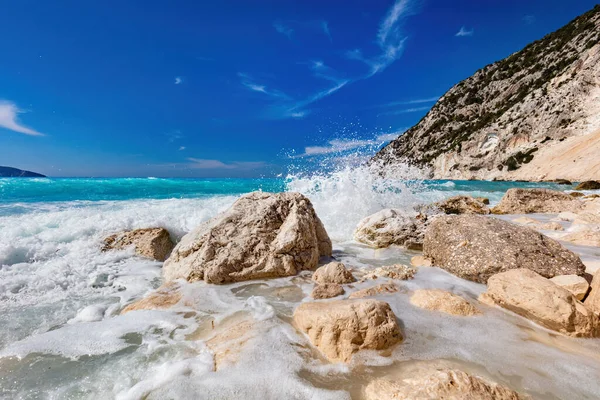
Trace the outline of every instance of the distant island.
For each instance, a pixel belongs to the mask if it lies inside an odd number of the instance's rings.
[[[29,171],[17,169],[12,167],[0,166],[0,177],[45,177],[47,176],[41,174]]]

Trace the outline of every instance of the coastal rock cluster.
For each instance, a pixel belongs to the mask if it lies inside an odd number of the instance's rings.
[[[181,289],[183,282],[201,280],[207,285],[295,275],[311,277],[312,292],[288,316],[293,327],[308,341],[311,355],[333,363],[361,363],[353,356],[368,350],[388,357],[405,339],[401,309],[393,308],[392,298],[408,294],[408,307],[444,314],[449,318],[476,318],[491,311],[490,307],[511,312],[542,328],[570,337],[587,338],[600,337],[600,274],[591,275],[579,257],[556,240],[541,233],[533,218],[520,216],[513,222],[503,219],[515,213],[553,213],[559,221],[569,221],[576,229],[600,227],[600,199],[587,197],[575,198],[561,192],[533,189],[510,189],[498,205],[490,209],[483,201],[465,196],[454,197],[422,208],[418,215],[408,215],[399,210],[384,210],[360,222],[356,230],[355,238],[373,249],[422,241],[424,253],[411,259],[412,266],[398,264],[367,268],[348,267],[339,261],[332,261],[332,246],[326,231],[308,199],[297,193],[253,193],[241,197],[230,209],[201,225],[178,242],[163,266],[164,283],[159,289],[125,307],[122,314],[140,310],[158,310],[176,307],[190,307],[193,303]],[[391,376],[374,379],[363,388],[364,398],[524,399],[529,398],[506,387],[458,369],[437,368],[424,371],[419,376],[398,378]],[[220,326],[206,337],[208,347],[215,353],[215,371],[237,362],[239,354],[251,337],[256,321],[245,318],[240,323]],[[438,267],[460,278],[486,285],[486,290],[477,298],[439,289],[412,289],[404,283],[414,278],[421,268]],[[104,251],[134,246],[138,255],[156,258],[167,242],[162,239],[151,254],[146,250],[158,237],[169,238],[168,231],[154,229],[143,229],[114,235],[106,239]],[[563,238],[566,232],[551,230]]]
[[[406,163],[429,170],[431,179],[459,179],[548,180],[562,178],[573,180],[597,179],[600,168],[600,160],[597,156],[600,149],[600,103],[598,99],[600,90],[600,4],[565,26],[504,59],[482,68],[444,94],[421,121],[378,152],[372,160],[372,164],[381,166],[383,172],[396,163]]]

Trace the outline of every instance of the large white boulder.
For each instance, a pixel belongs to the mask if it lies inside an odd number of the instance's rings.
[[[164,264],[163,273],[165,280],[185,279],[189,281],[203,280],[207,282],[220,284],[230,282],[295,275],[300,271],[313,269],[317,266],[320,256],[331,256],[332,248],[331,242],[322,223],[316,214],[309,199],[298,193],[272,193],[254,192],[241,197],[235,202],[230,209],[202,224],[189,234],[185,235]]]

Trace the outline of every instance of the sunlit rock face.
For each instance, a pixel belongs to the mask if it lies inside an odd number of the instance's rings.
[[[269,193],[255,192],[241,197],[230,209],[202,224],[192,232],[184,236],[163,267],[163,275],[167,281],[181,278],[191,281],[203,280],[209,283],[223,283],[265,278],[295,275],[299,272],[316,268],[320,256],[331,256],[332,248],[331,242],[324,227],[307,198],[299,193]]]
[[[547,278],[551,278],[557,275],[582,275],[585,271],[585,266],[577,255],[563,246],[557,241],[529,228],[494,218],[473,215],[439,216],[430,225],[425,235],[424,246],[424,255],[432,260],[433,265],[442,268],[459,277],[477,282],[484,283],[494,274],[512,269],[525,268],[532,270]]]

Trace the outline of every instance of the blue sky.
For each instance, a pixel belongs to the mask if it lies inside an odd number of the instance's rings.
[[[311,163],[315,158],[333,155],[334,150],[374,149],[417,122],[446,90],[488,63],[501,59],[592,8],[595,1],[519,0],[468,0],[228,1],[21,1],[3,1],[0,17],[0,164],[33,170],[52,176],[159,176],[238,177],[271,176],[285,171],[288,163]]]

